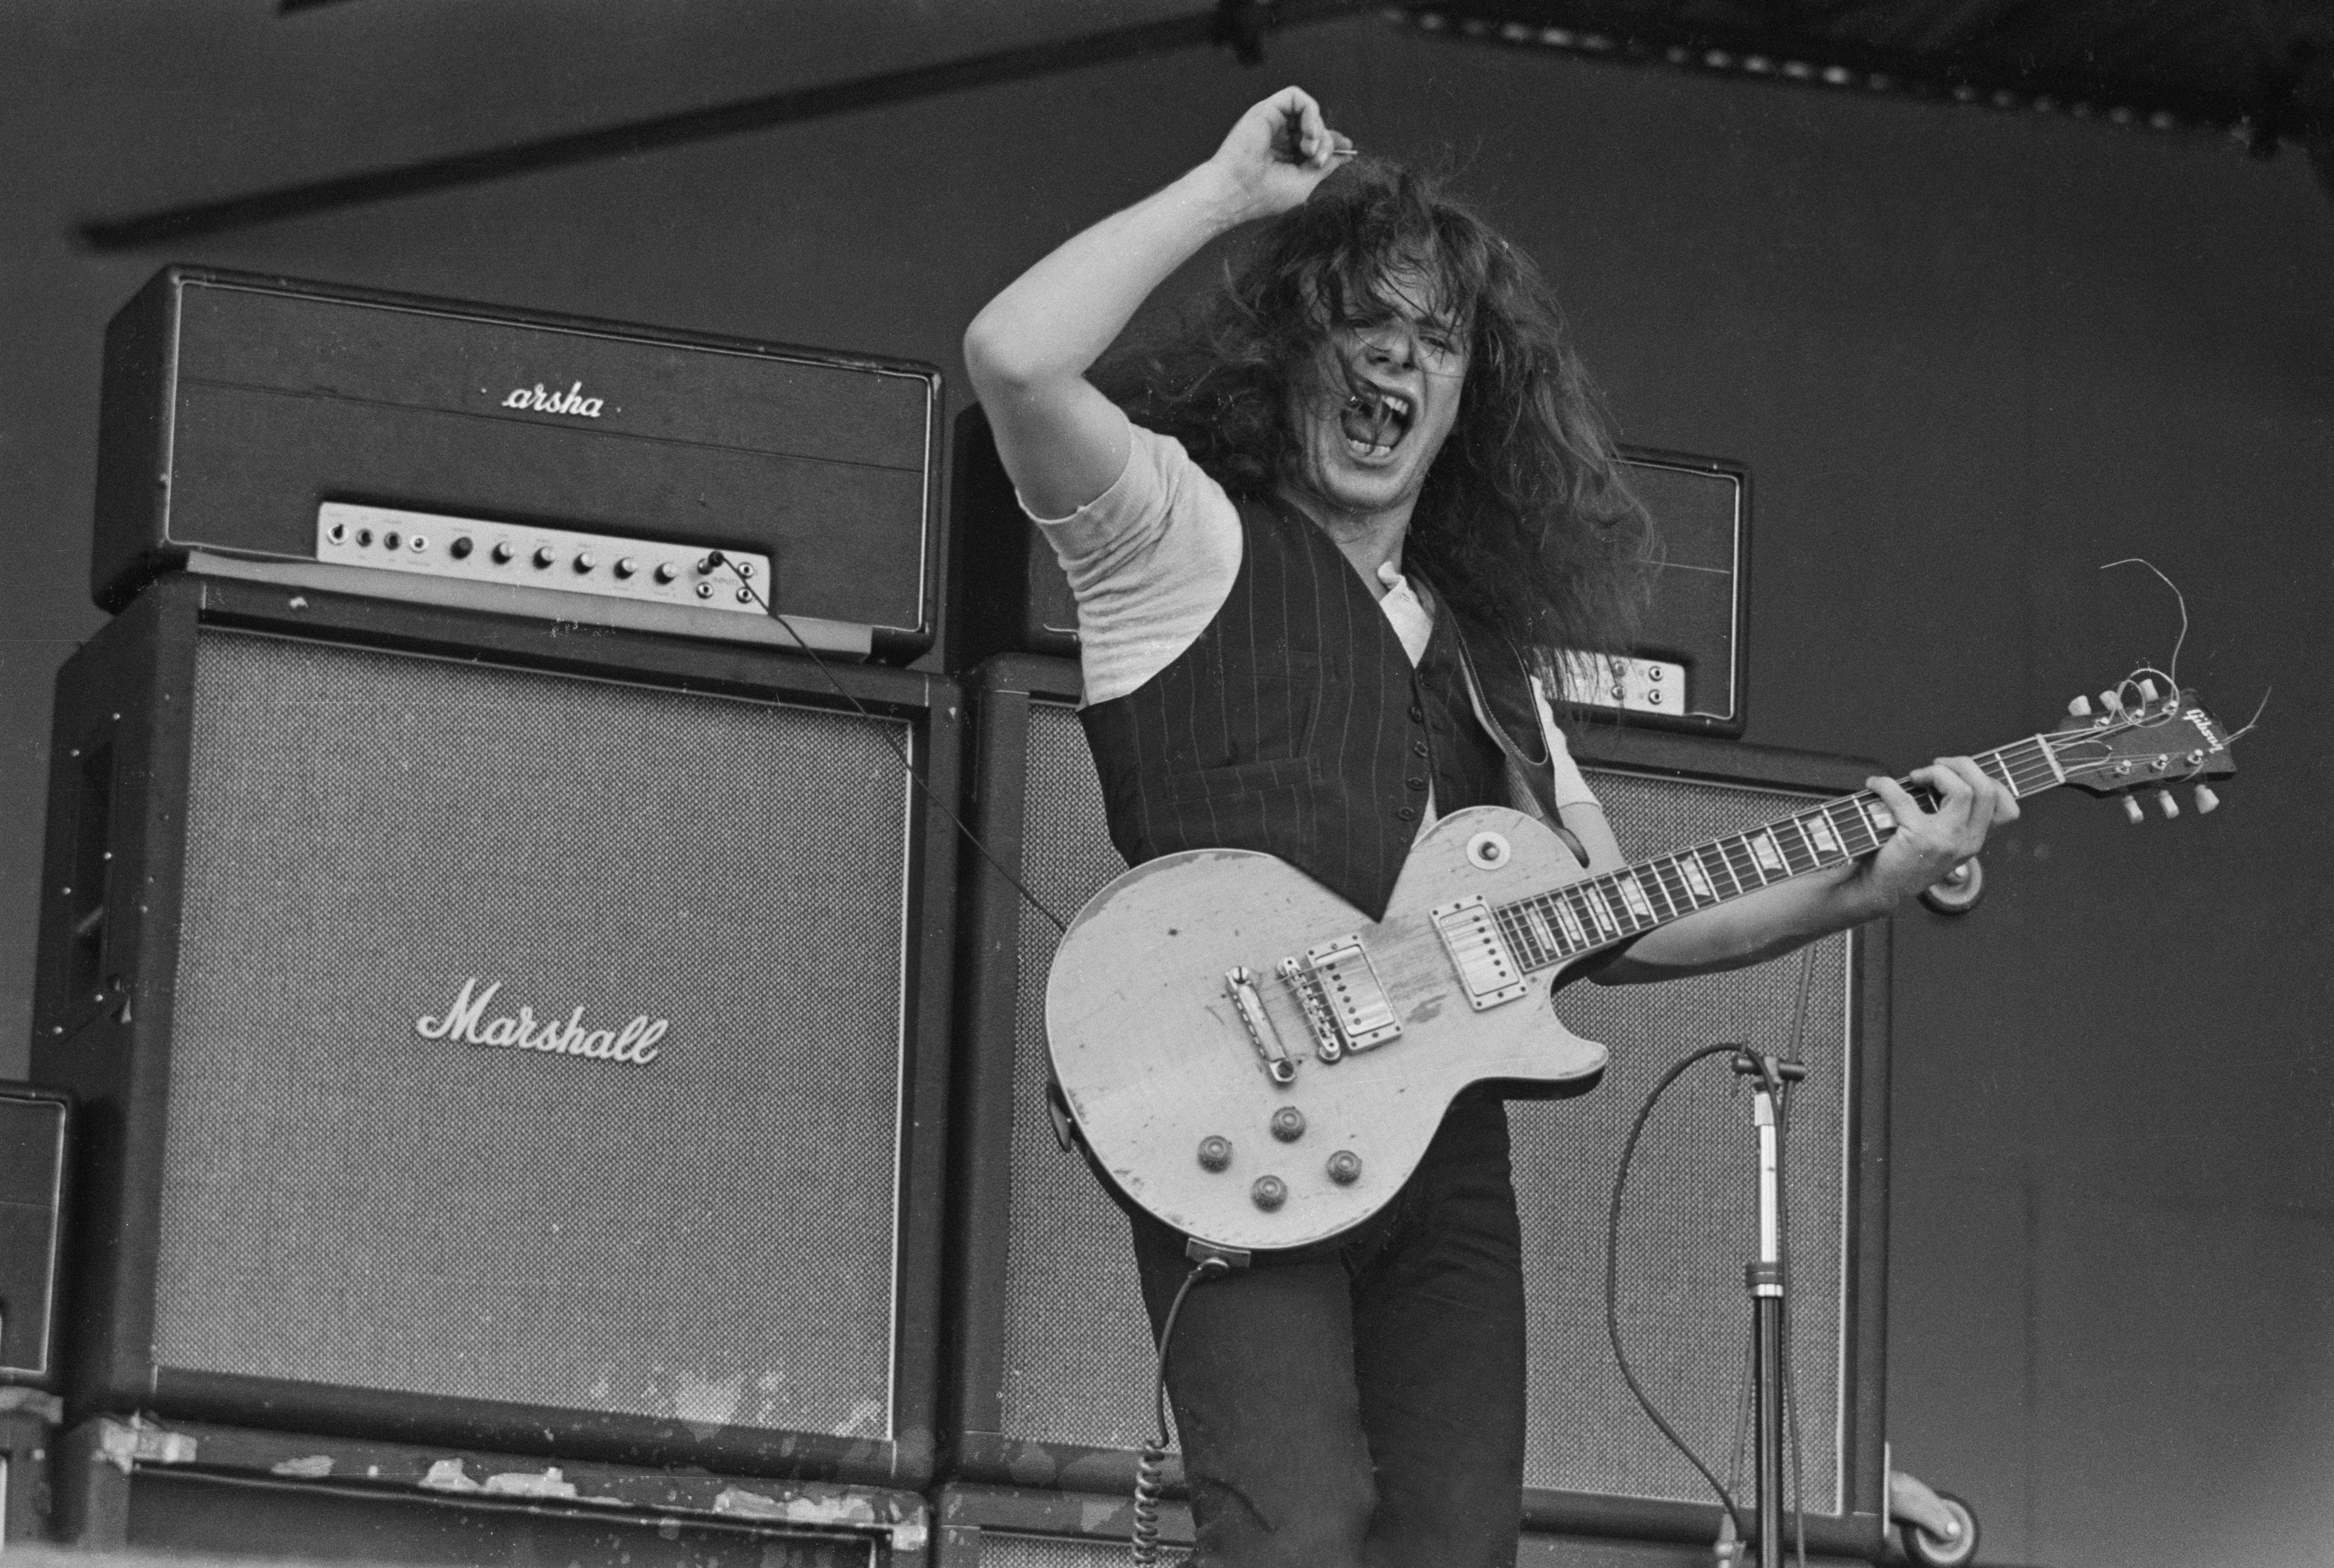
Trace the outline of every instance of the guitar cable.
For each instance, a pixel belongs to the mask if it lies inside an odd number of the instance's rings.
[[[879,723],[879,731],[898,758],[905,775],[929,803],[941,811],[964,838],[1019,893],[1022,898],[1061,934],[1066,935],[1066,923],[1034,894],[1018,876],[1002,862],[948,803],[940,799],[916,770],[910,757],[895,738],[860,701],[844,688],[826,663],[785,617],[779,615],[746,574],[719,549],[709,549],[699,565],[707,573],[716,566],[727,567],[739,589],[786,631],[833,689],[862,717]]]
[[[1161,1508],[1170,1443],[1165,1382],[1169,1350],[1177,1318],[1191,1290],[1201,1282],[1230,1273],[1232,1264],[1220,1255],[1202,1258],[1183,1280],[1163,1320],[1156,1344],[1153,1387],[1154,1434],[1141,1447],[1132,1498],[1131,1561],[1136,1564],[1155,1564],[1160,1561]],[[1033,893],[1024,881],[1007,866],[951,807],[932,791],[896,738],[879,725],[879,731],[898,758],[904,773],[930,804],[939,808],[962,836],[1026,902],[1065,936],[1067,924]],[[874,722],[874,716],[840,682],[824,660],[723,552],[714,548],[702,560],[704,568],[727,567],[743,593],[783,627],[833,689],[862,717]]]

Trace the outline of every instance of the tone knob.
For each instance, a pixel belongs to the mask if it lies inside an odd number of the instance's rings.
[[[1306,1119],[1301,1111],[1293,1106],[1283,1106],[1275,1110],[1270,1118],[1269,1127],[1273,1137],[1282,1142],[1293,1142],[1301,1137],[1306,1128]]]
[[[555,553],[548,544],[538,546],[533,553],[531,557],[534,565],[538,568],[548,568],[555,558]]]
[[[1212,1135],[1201,1139],[1197,1148],[1197,1159],[1201,1167],[1211,1172],[1220,1172],[1229,1167],[1232,1156],[1232,1144],[1224,1137]]]
[[[1258,1178],[1251,1187],[1251,1198],[1258,1208],[1268,1212],[1277,1210],[1286,1201],[1287,1187],[1280,1178],[1268,1175]]]
[[[1326,1173],[1333,1182],[1341,1186],[1349,1186],[1357,1180],[1362,1171],[1362,1162],[1358,1156],[1349,1150],[1338,1150],[1330,1157],[1326,1165]]]

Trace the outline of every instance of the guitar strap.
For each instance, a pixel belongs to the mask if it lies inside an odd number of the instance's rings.
[[[1517,808],[1550,828],[1586,867],[1590,857],[1584,845],[1542,801],[1531,780],[1550,769],[1556,743],[1549,732],[1554,723],[1539,682],[1515,655],[1541,729],[1541,753],[1536,760],[1526,754],[1494,713],[1487,699],[1471,652],[1455,615],[1448,617],[1471,704],[1479,722],[1499,745],[1506,760],[1509,797]]]

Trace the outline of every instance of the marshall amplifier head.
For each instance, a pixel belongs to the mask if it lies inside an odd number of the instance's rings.
[[[161,272],[114,317],[107,334],[92,586],[101,605],[117,609],[159,571],[173,569],[700,636],[905,662],[931,646],[938,587],[940,374],[930,366],[173,266]]]

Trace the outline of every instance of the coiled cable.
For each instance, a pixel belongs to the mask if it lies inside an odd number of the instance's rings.
[[[1181,1284],[1163,1320],[1157,1342],[1153,1395],[1155,1434],[1142,1446],[1133,1495],[1133,1523],[1130,1542],[1130,1561],[1136,1564],[1154,1564],[1159,1562],[1161,1500],[1165,1482],[1166,1459],[1170,1445],[1165,1383],[1169,1347],[1179,1313],[1191,1290],[1202,1281],[1230,1273],[1231,1264],[1221,1256],[1202,1257]]]

